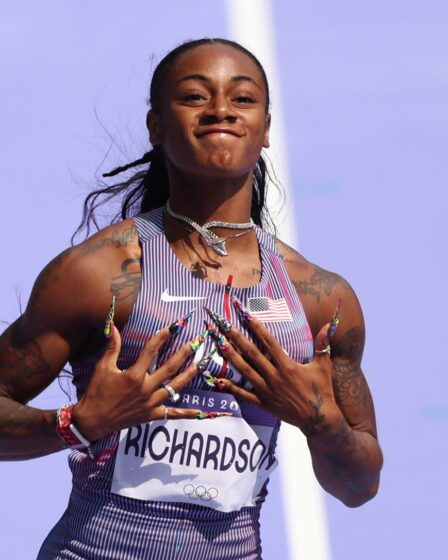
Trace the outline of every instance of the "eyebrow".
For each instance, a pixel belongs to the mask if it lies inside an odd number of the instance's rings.
[[[201,81],[206,83],[210,83],[211,79],[205,75],[201,74],[191,74],[179,79],[177,83],[179,83],[190,80],[194,80]],[[260,85],[256,80],[251,77],[247,75],[236,75],[231,78],[231,82],[237,82],[248,81],[252,83],[261,90],[262,89]]]

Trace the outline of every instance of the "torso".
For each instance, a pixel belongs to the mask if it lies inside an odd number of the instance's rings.
[[[134,222],[129,219],[108,227],[80,245],[78,249],[88,262],[88,266],[95,268],[95,279],[89,302],[89,321],[92,330],[88,339],[89,343],[85,353],[86,339],[78,345],[83,349],[71,357],[74,359],[101,347],[104,342],[102,331],[112,295],[116,295],[116,325],[120,329],[126,324],[131,314],[134,302],[140,289],[141,277],[141,248]],[[308,323],[314,336],[331,315],[335,308],[336,295],[348,286],[338,275],[324,270],[308,261],[296,251],[277,240],[276,245],[290,279],[294,286],[304,308]],[[171,243],[172,249],[180,264],[194,276],[216,284],[226,284],[229,274],[233,274],[233,286],[246,288],[255,285],[260,281],[262,270],[256,235],[252,250],[247,250],[243,253],[236,251],[229,255],[228,260],[223,262],[223,258],[212,258],[218,265],[203,267],[203,261],[193,261],[177,242]],[[102,269],[98,269],[98,257],[100,253]]]
[[[209,319],[201,306],[205,305],[226,317],[249,337],[248,332],[240,322],[229,300],[225,285],[196,278],[186,269],[173,252],[164,234],[159,210],[136,219],[142,248],[143,273],[139,282],[139,290],[126,323],[121,325],[122,345],[118,366],[122,370],[134,363],[146,341],[156,332],[197,307],[185,329],[170,340],[159,352],[154,368],[159,367],[183,344],[204,332],[204,322]],[[263,320],[290,357],[299,362],[307,362],[313,356],[313,339],[300,301],[288,277],[272,237],[258,229],[257,233],[262,274],[257,283],[247,287],[233,287],[231,292],[255,313],[259,305],[273,301],[282,306],[280,311],[269,309]],[[235,442],[249,429],[248,433],[256,434],[254,446],[259,436],[265,439],[266,460],[262,467],[269,470],[258,475],[255,481],[245,485],[250,491],[243,505],[252,505],[275,462],[274,456],[278,419],[252,405],[239,405],[232,396],[217,392],[213,384],[208,384],[204,377],[198,375],[182,392],[182,406],[209,407],[211,412],[232,412],[232,417],[221,421],[219,426],[229,420],[222,437],[222,447],[227,436]],[[153,488],[136,495],[126,493],[131,485],[127,481],[121,491],[120,481],[126,472],[135,472],[135,468],[128,465],[129,454],[121,450],[121,445],[136,433],[124,432],[120,445],[122,459],[114,472],[114,457],[117,450],[118,441],[115,434],[96,443],[94,451],[101,455],[103,464],[101,480],[113,480],[118,493],[123,490],[126,496],[149,500],[189,502],[180,489],[176,499],[165,497]],[[77,453],[72,461],[74,480],[86,487],[95,486],[95,492],[99,491],[94,465],[88,468],[88,459]],[[75,383],[79,396],[83,393],[99,354],[72,362]],[[245,380],[216,351],[208,368],[209,372],[216,377],[227,377],[237,384],[245,385]],[[195,355],[196,360],[213,348],[213,337],[207,337]],[[190,419],[185,427],[178,421],[172,421],[175,430],[195,430]],[[212,425],[199,423],[206,439]],[[235,477],[246,476],[236,464],[232,467]],[[199,470],[195,476],[207,477],[213,469]],[[158,423],[153,421],[141,434],[155,429]],[[222,511],[231,511],[222,508],[233,507],[224,503],[215,506]],[[146,456],[144,445],[138,452],[138,457]],[[106,484],[101,492],[107,495],[109,486]],[[186,459],[182,457],[180,467],[184,468]],[[121,288],[132,285],[128,279]],[[240,466],[244,464],[244,452],[240,459]],[[118,281],[113,279],[111,285],[116,286]],[[223,490],[222,495],[232,494]],[[170,470],[177,465],[171,463]],[[127,301],[124,297],[118,301]],[[219,487],[219,481],[213,485]]]

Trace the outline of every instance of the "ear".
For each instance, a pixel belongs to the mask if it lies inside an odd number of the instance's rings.
[[[147,127],[149,132],[149,136],[152,146],[160,145],[162,142],[162,138],[159,115],[151,110],[149,110],[147,114],[146,121]]]
[[[263,145],[264,148],[269,148],[270,144],[269,140],[269,136],[271,121],[271,115],[269,112],[266,116],[265,129],[265,133]]]

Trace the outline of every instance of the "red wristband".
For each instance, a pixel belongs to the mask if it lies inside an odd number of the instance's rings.
[[[56,415],[56,431],[66,447],[73,449],[89,449],[91,443],[81,434],[72,421],[72,413],[74,406],[73,404],[66,404],[58,409]]]

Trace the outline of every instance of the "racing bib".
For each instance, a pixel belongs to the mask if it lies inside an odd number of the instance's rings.
[[[232,395],[198,390],[182,391],[179,407],[192,408],[215,412],[231,412],[232,416],[206,420],[162,420],[141,424],[121,431],[112,484],[112,492],[119,495],[141,500],[194,503],[226,512],[238,510],[245,506],[253,506],[264,484],[277,464],[272,445],[273,432],[279,422],[275,417],[248,403],[239,403]]]

